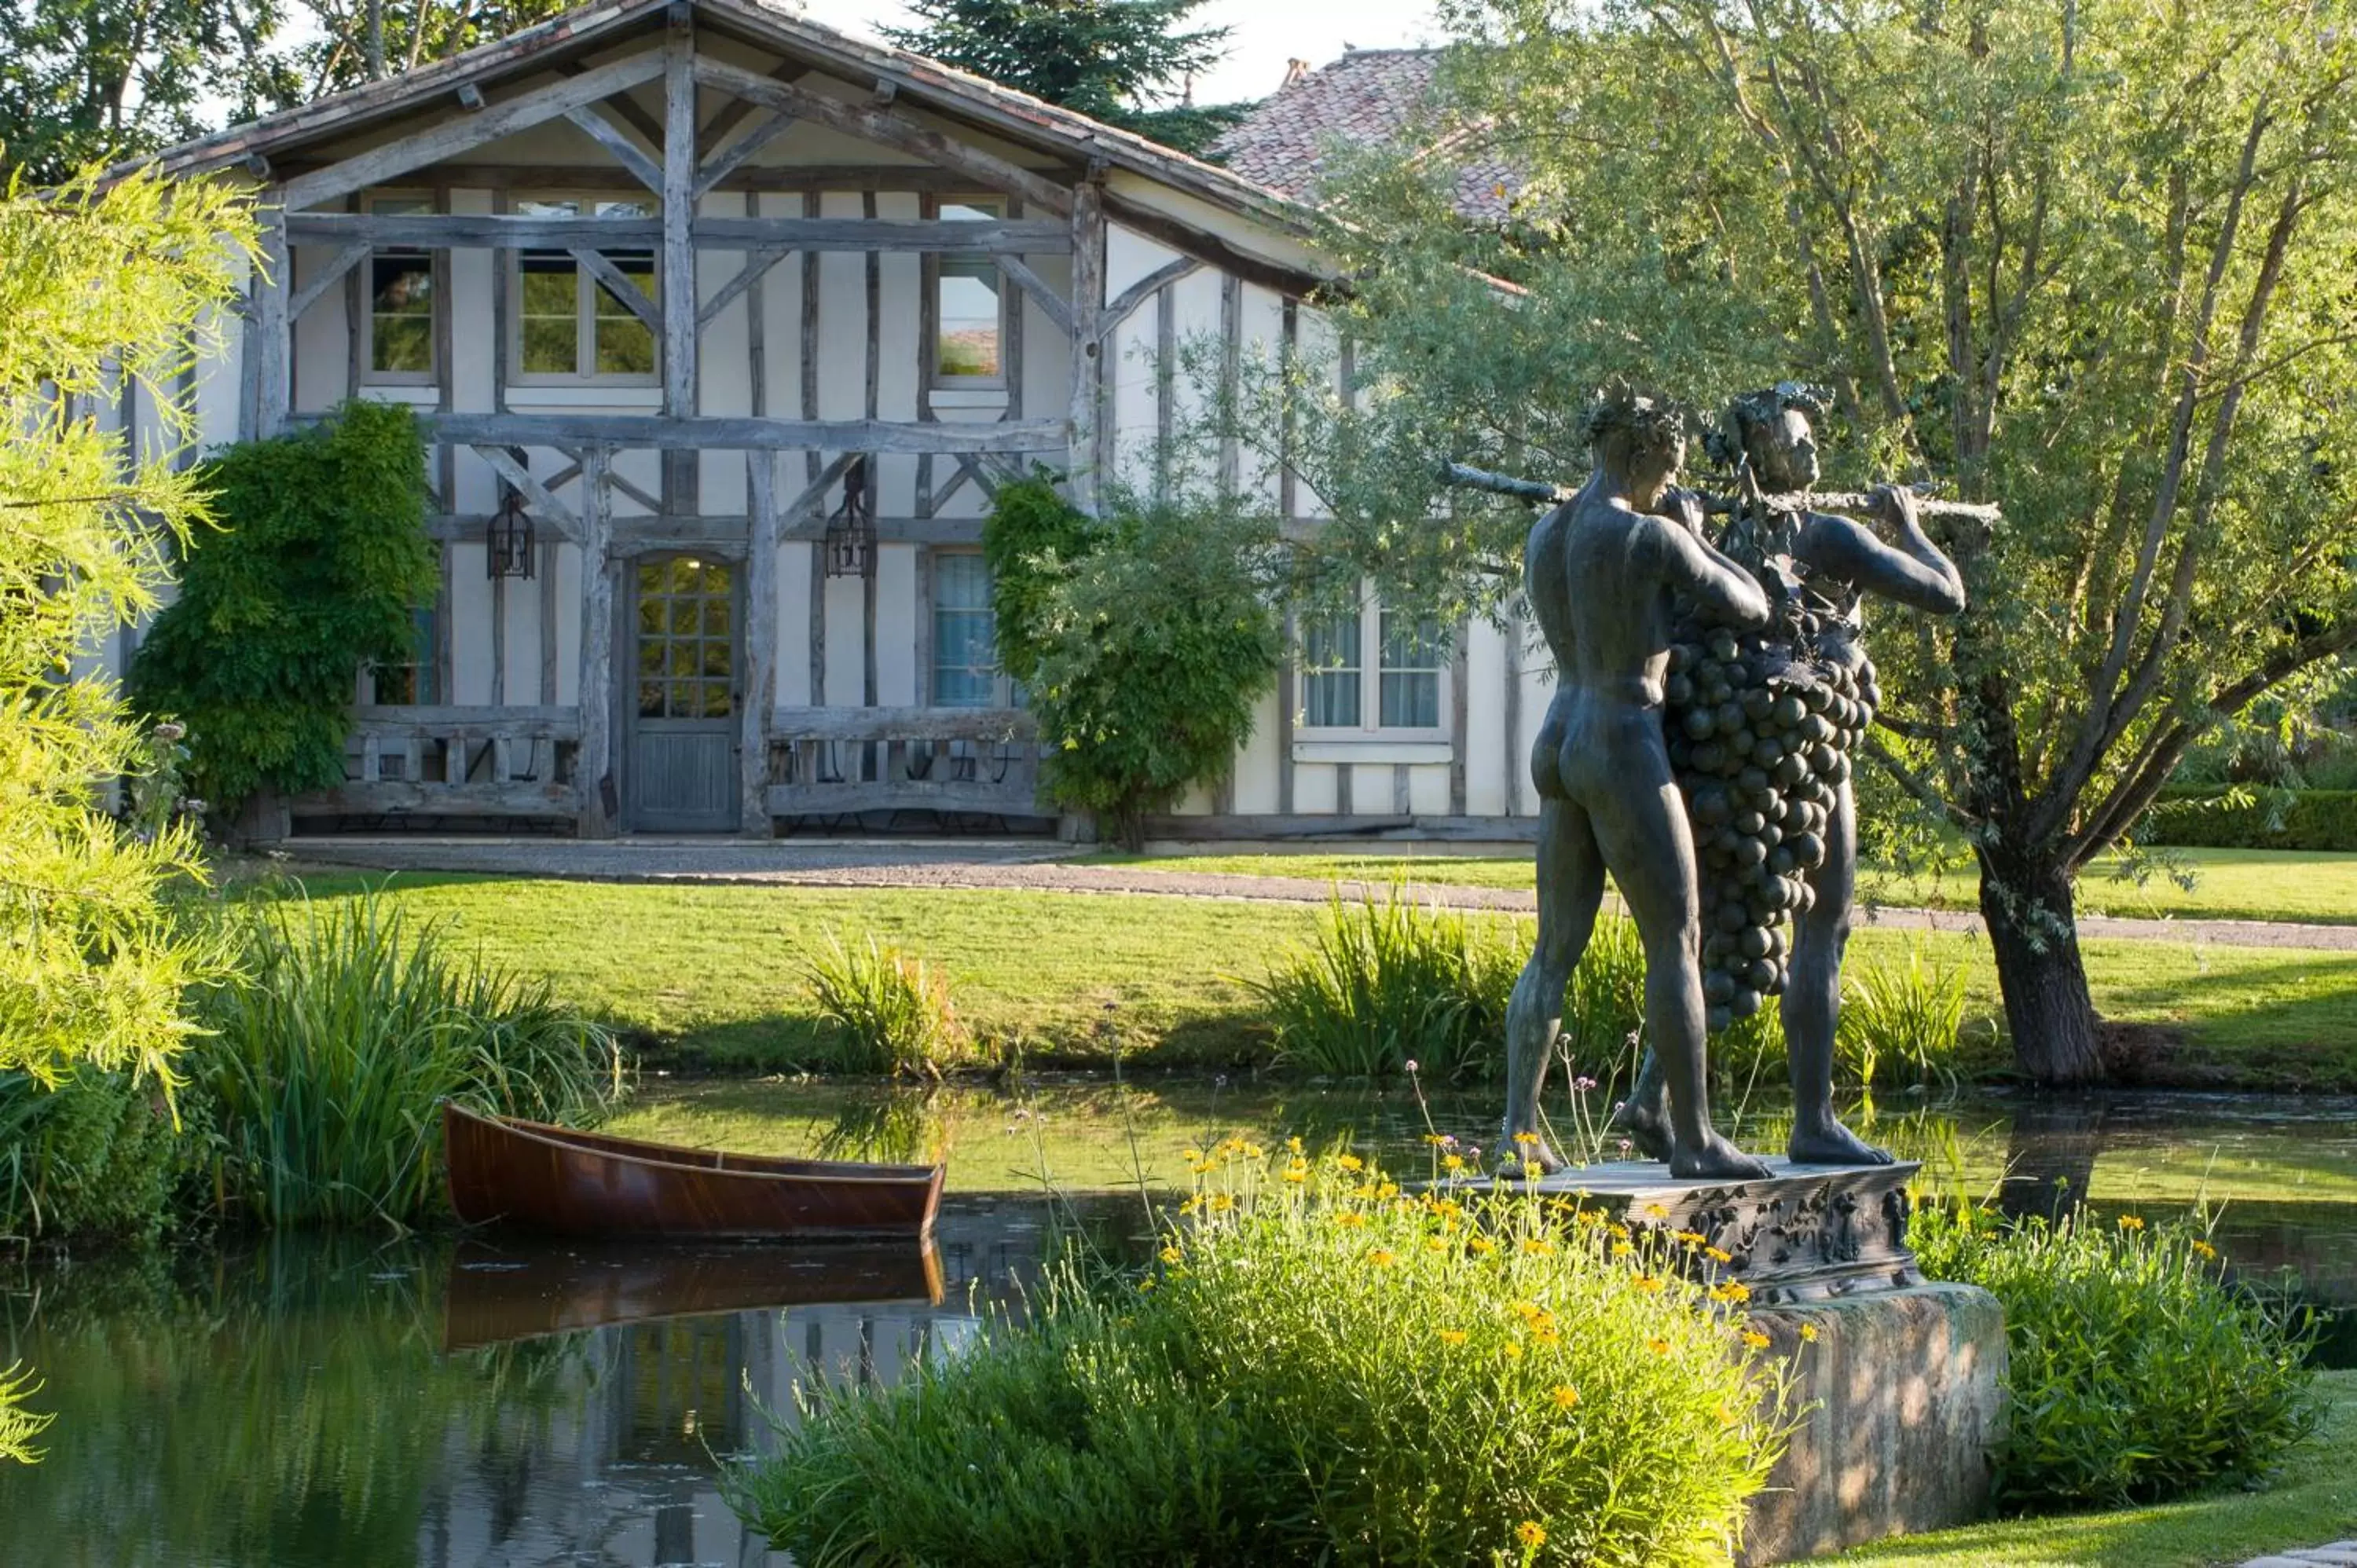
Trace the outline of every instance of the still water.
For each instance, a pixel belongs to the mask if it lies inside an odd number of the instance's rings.
[[[1184,1180],[1184,1149],[1228,1134],[1351,1144],[1407,1176],[1427,1160],[1426,1128],[1478,1142],[1492,1097],[1067,1079],[1009,1092],[955,1090],[927,1096],[802,1083],[654,1088],[618,1130],[758,1152],[908,1157],[946,1153],[952,1176],[934,1251],[535,1248],[492,1239],[286,1239],[192,1254],[0,1267],[0,1366],[23,1359],[48,1380],[36,1405],[57,1413],[41,1466],[0,1468],[0,1563],[98,1568],[405,1568],[783,1563],[722,1502],[716,1476],[726,1455],[764,1452],[811,1379],[888,1382],[970,1340],[990,1304],[1014,1296],[1061,1237],[1115,1250],[1142,1244],[1149,1193]],[[1875,1131],[1958,1188],[2034,1196],[2061,1176],[2096,1204],[2161,1215],[2207,1204],[2222,1250],[2254,1278],[2290,1277],[2320,1301],[2357,1305],[2357,1101],[2168,1095],[2053,1101],[1989,1098],[1881,1104]],[[1778,1107],[1756,1099],[1722,1106],[1755,1147],[1781,1142]],[[1608,1104],[1559,1100],[1555,1123],[1576,1144]]]

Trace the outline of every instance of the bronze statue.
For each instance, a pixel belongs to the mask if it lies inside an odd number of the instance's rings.
[[[1685,454],[1684,412],[1667,403],[1617,388],[1598,399],[1587,422],[1594,470],[1581,489],[1539,520],[1526,542],[1526,596],[1556,661],[1557,686],[1532,757],[1541,805],[1537,855],[1537,945],[1514,990],[1508,1013],[1508,1103],[1501,1151],[1506,1160],[1564,1167],[1538,1125],[1538,1100],[1570,975],[1592,932],[1608,870],[1634,917],[1646,959],[1646,1026],[1668,1085],[1666,1157],[1678,1176],[1741,1178],[1764,1177],[1767,1168],[1717,1134],[1709,1124],[1695,851],[1661,722],[1674,596],[1730,628],[1764,627],[1771,607],[1756,578],[1706,541],[1701,500],[1674,486]]]
[[[1733,400],[1714,454],[1735,466],[1741,499],[1720,542],[1727,553],[1779,590],[1770,643],[1781,639],[1799,692],[1842,740],[1853,745],[1880,698],[1859,637],[1860,600],[1868,592],[1931,613],[1959,614],[1965,602],[1957,569],[1921,530],[1913,496],[1889,485],[1873,491],[1870,508],[1896,542],[1888,543],[1865,523],[1801,505],[1820,474],[1810,415],[1823,411],[1814,390],[1789,383]],[[1784,827],[1798,825],[1797,851],[1783,861],[1796,883],[1787,905],[1768,916],[1776,924],[1788,913],[1795,928],[1788,963],[1781,961],[1777,937],[1742,939],[1766,950],[1768,961],[1755,965],[1778,991],[1794,1099],[1794,1122],[1787,1151],[1797,1163],[1886,1165],[1890,1155],[1857,1138],[1833,1113],[1832,1076],[1840,1001],[1840,968],[1850,927],[1856,875],[1856,814],[1845,746],[1831,765],[1803,784],[1813,795],[1785,806]],[[1653,1048],[1618,1121],[1635,1144],[1654,1158],[1674,1158],[1676,1088],[1683,1069]],[[1728,1014],[1722,1019],[1713,993],[1711,1023],[1721,1027],[1758,995],[1711,976],[1711,984],[1729,996]],[[1666,1122],[1662,1101],[1665,1077],[1672,1096]],[[1738,950],[1728,955],[1739,972],[1746,960]]]

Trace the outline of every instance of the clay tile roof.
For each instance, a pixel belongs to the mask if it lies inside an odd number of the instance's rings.
[[[1297,199],[1312,200],[1319,176],[1335,144],[1364,145],[1390,141],[1398,135],[1430,92],[1439,57],[1437,48],[1356,49],[1313,71],[1297,64],[1278,91],[1254,107],[1246,119],[1211,144],[1211,155],[1244,178]],[[1464,217],[1477,222],[1500,223],[1508,218],[1511,198],[1521,183],[1511,169],[1494,162],[1480,161],[1458,171],[1457,207]]]

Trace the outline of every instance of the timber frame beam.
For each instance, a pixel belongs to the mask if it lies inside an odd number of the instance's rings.
[[[587,447],[679,450],[821,451],[890,454],[1034,454],[1061,451],[1068,436],[1064,421],[931,422],[779,420],[744,416],[683,416],[596,413],[541,414],[420,412],[417,422],[430,442],[479,446]]]
[[[664,240],[662,220],[651,218],[554,218],[493,214],[289,212],[284,220],[290,243],[331,244],[354,250],[353,261],[372,245],[433,250],[464,248],[567,249],[577,246],[646,247]],[[703,249],[780,249],[845,252],[890,252],[981,253],[1006,256],[1059,253],[1071,248],[1068,224],[1038,220],[962,221],[784,218],[699,218],[687,226],[693,243]]]

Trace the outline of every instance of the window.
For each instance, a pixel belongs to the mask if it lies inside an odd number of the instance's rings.
[[[517,338],[512,351],[519,378],[545,380],[595,378],[651,381],[656,375],[658,349],[651,329],[627,304],[564,249],[522,251],[517,259]],[[655,213],[645,202],[587,199],[522,199],[515,206],[521,215],[538,217],[649,218]],[[660,303],[657,259],[651,248],[600,248],[597,253],[653,302]]]
[[[438,611],[431,607],[415,607],[411,610],[412,643],[410,657],[406,662],[377,666],[372,673],[373,701],[381,706],[433,706],[442,703],[438,660],[436,654]]]
[[[1378,732],[1435,730],[1443,727],[1442,696],[1445,648],[1437,622],[1378,607],[1370,597],[1358,607],[1306,621],[1301,628],[1301,722],[1304,729]]]
[[[1004,383],[1004,287],[1000,268],[989,254],[942,254],[936,267],[937,339],[933,364],[937,381],[968,385]],[[938,213],[943,221],[989,221],[1003,217],[1003,205],[987,200],[943,200]]]
[[[987,707],[1000,702],[991,575],[982,554],[939,553],[933,556],[931,703],[947,707]]]
[[[429,383],[435,376],[435,272],[431,252],[410,246],[383,246],[371,251],[364,274],[367,295],[363,327],[367,338],[367,380],[377,382]],[[419,198],[379,198],[369,202],[369,212],[382,215],[431,212],[434,204]]]

